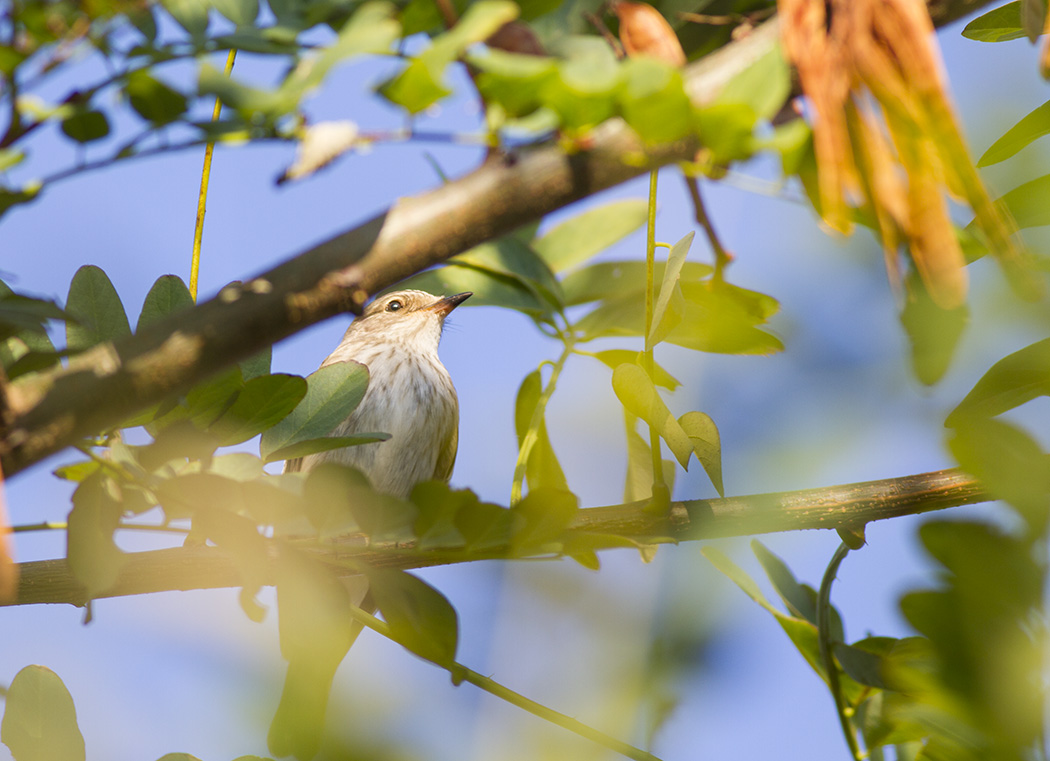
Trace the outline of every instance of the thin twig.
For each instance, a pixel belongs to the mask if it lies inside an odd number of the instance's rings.
[[[723,278],[725,269],[733,260],[733,255],[723,246],[707,212],[700,190],[698,178],[689,175],[685,175],[686,184],[693,204],[696,220],[705,232],[715,256],[714,278],[719,281]]]

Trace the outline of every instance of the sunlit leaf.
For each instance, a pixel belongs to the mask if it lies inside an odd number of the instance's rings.
[[[259,0],[209,0],[209,4],[227,19],[239,27],[244,26],[251,26],[255,21],[259,13]]]
[[[83,761],[86,757],[84,740],[77,723],[76,711],[72,696],[58,675],[44,666],[31,665],[23,668],[15,676],[6,692],[4,716],[0,728],[0,738],[17,761]]]
[[[756,117],[763,119],[770,119],[783,107],[790,95],[791,87],[791,72],[779,45],[775,45],[759,59],[743,69],[726,84],[717,97],[716,103],[726,105],[746,105],[752,109]]]
[[[554,59],[490,49],[486,49],[483,54],[468,55],[468,61],[480,70],[476,81],[479,90],[489,103],[498,103],[510,117],[523,117],[533,112],[543,104],[543,90],[556,74],[556,63]]]
[[[496,305],[517,310],[532,315],[541,315],[550,307],[536,292],[525,287],[519,280],[470,266],[457,264],[453,261],[448,264],[429,270],[400,282],[397,287],[418,289],[437,294],[448,294],[469,291],[474,294],[468,303],[473,306]]]
[[[576,267],[641,227],[645,224],[647,217],[647,203],[643,198],[613,202],[587,210],[555,226],[532,242],[532,247],[556,274]]]
[[[123,338],[131,334],[130,326],[119,296],[105,272],[96,266],[86,265],[78,269],[71,283],[65,310],[74,320],[66,323],[67,346],[71,349],[82,350],[101,342]]]
[[[678,419],[678,423],[688,436],[692,444],[693,451],[712,482],[719,495],[724,497],[724,487],[722,477],[722,468],[720,436],[716,425],[710,417],[704,413],[695,411],[686,413]]]
[[[642,368],[634,364],[622,364],[614,370],[612,381],[614,391],[627,410],[654,427],[667,444],[682,467],[687,469],[690,456],[692,452],[692,442],[660,397],[652,381]]]
[[[531,428],[534,413],[542,391],[542,381],[540,371],[536,370],[526,376],[519,388],[515,404],[515,428],[519,447],[521,447],[527,435],[531,434],[535,439],[526,466],[526,476],[530,489],[536,489],[544,486],[564,490],[568,489],[566,478],[551,444],[545,421],[545,417],[541,417],[535,430]]]
[[[630,127],[644,140],[650,143],[667,143],[676,141],[693,133],[696,129],[693,105],[685,91],[681,73],[677,67],[650,57],[628,58],[621,68],[621,82],[618,96],[621,115]]]
[[[458,643],[458,619],[455,609],[441,593],[418,578],[403,571],[368,568],[367,575],[376,604],[390,628],[393,638],[406,648],[425,659],[441,665],[450,665],[454,662]]]
[[[991,145],[978,161],[977,166],[984,167],[989,166],[1010,158],[1033,141],[1045,135],[1050,134],[1050,100],[1029,113]]]
[[[418,546],[422,549],[460,547],[465,544],[465,539],[456,524],[457,517],[461,511],[479,503],[475,493],[465,489],[454,490],[444,483],[437,481],[429,481],[418,484],[413,488],[410,498],[412,502],[418,509],[418,514],[414,524],[414,530],[418,540]]]
[[[267,459],[274,452],[300,442],[325,436],[331,432],[350,415],[364,396],[368,383],[368,371],[365,366],[354,362],[337,362],[320,369],[307,377],[308,391],[294,411],[263,434],[260,446],[263,459]]]
[[[566,490],[548,487],[531,488],[525,498],[511,508],[511,512],[514,517],[514,526],[511,541],[512,554],[520,556],[560,549],[556,542],[572,522],[579,509],[578,497]]]
[[[646,339],[646,351],[665,338],[681,321],[685,309],[680,284],[680,276],[695,233],[690,232],[673,246],[668,254],[666,267],[664,271],[653,310],[652,327]]]
[[[594,357],[613,370],[620,365],[626,363],[641,364],[641,353],[629,350],[612,349],[594,353]],[[653,362],[653,381],[655,385],[674,391],[682,384],[657,363]]]
[[[563,125],[574,130],[582,130],[595,126],[613,115],[616,110],[616,99],[620,78],[619,67],[610,47],[601,39],[594,37],[573,37],[563,43],[566,59],[558,63],[557,76],[551,79],[544,88],[544,104],[557,113]]]
[[[652,452],[648,442],[636,431],[638,418],[624,410],[627,453],[627,465],[623,498],[625,504],[652,499],[654,481]],[[675,460],[662,459],[663,483],[667,485],[669,491],[673,491],[677,471]]]
[[[561,282],[567,305],[575,305],[622,296],[634,299],[644,296],[646,280],[646,262],[638,260],[596,263],[570,273]],[[698,282],[712,273],[710,265],[686,261],[679,276],[683,282]],[[666,263],[658,260],[655,264],[654,277],[659,281],[663,281]]]
[[[1003,195],[998,202],[1004,204],[1009,210],[1019,228],[1024,228],[1050,225],[1050,205],[1046,204],[1045,200],[1050,192],[1050,175],[1044,175],[1015,187]],[[972,229],[975,223],[971,222],[967,229]]]

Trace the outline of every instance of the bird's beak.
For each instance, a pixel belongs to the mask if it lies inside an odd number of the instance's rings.
[[[464,292],[454,295],[445,297],[426,307],[427,310],[435,312],[443,318],[448,315],[451,311],[468,298],[473,295],[472,292]]]

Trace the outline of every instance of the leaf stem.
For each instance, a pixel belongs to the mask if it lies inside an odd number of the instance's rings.
[[[655,364],[653,348],[650,341],[654,313],[655,291],[655,224],[658,169],[653,169],[650,173],[646,249],[645,335],[644,368],[651,379],[654,375]],[[663,502],[669,498],[663,472],[662,448],[658,432],[653,425],[648,424],[653,475],[653,495],[655,499],[659,491]]]
[[[702,227],[709,241],[715,256],[714,279],[722,280],[725,268],[733,261],[733,256],[722,244],[708,214],[700,191],[698,179],[687,175],[685,179],[694,206],[696,222]]]
[[[564,344],[562,353],[554,363],[546,359],[543,364],[551,364],[552,373],[538,400],[526,433],[522,440],[515,466],[510,499],[510,506],[516,505],[522,498],[528,460],[539,436],[539,430],[544,418],[546,405],[553,394],[560,374],[567,360],[575,351],[575,340],[570,331],[562,331],[561,337]]]
[[[659,757],[613,737],[571,717],[530,699],[491,679],[480,674],[457,662],[443,663],[427,659],[433,664],[448,671],[457,685],[465,681],[490,694],[542,719],[635,761],[660,761]],[[355,620],[390,640],[402,645],[393,634],[389,626],[383,621],[361,609],[351,606],[350,611]]]
[[[846,703],[840,684],[838,669],[833,657],[830,630],[830,602],[831,588],[840,565],[851,550],[846,544],[842,543],[837,549],[824,574],[818,594],[817,607],[818,645],[821,658],[827,676],[829,688],[833,696],[841,727],[852,757],[856,761],[863,761],[865,755],[859,747],[855,731],[848,715]]]
[[[209,141],[206,146],[199,193],[191,260],[191,265],[188,289],[194,301],[197,300],[200,257],[207,195],[210,178],[210,173],[214,149],[214,141]],[[235,48],[231,48],[228,53],[224,70],[227,77],[231,74],[237,52]],[[213,123],[218,121],[222,108],[221,98],[216,97],[213,109],[212,118]]]

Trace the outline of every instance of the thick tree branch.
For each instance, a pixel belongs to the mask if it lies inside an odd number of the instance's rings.
[[[26,377],[6,388],[0,404],[0,464],[9,477],[81,438],[115,426],[133,414],[176,393],[181,393],[222,369],[306,327],[342,311],[358,311],[369,295],[414,273],[580,199],[623,182],[657,166],[692,158],[698,146],[694,139],[647,149],[621,121],[614,120],[595,130],[591,149],[569,156],[552,144],[515,156],[491,160],[464,177],[416,197],[400,201],[384,213],[238,286],[227,287],[218,297],[116,344],[102,344],[76,358],[68,366]],[[689,93],[698,104],[708,103],[735,74],[748,67],[777,41],[776,20],[686,68]],[[945,23],[983,4],[988,0],[936,0],[929,5],[936,24]]]
[[[946,470],[898,478],[797,491],[718,499],[675,502],[667,516],[647,512],[645,502],[580,510],[566,538],[571,549],[572,536],[586,536],[588,548],[608,549],[622,547],[628,542],[647,544],[690,541],[802,529],[857,529],[869,522],[987,501],[993,498],[975,480],[958,470]],[[217,547],[183,547],[128,554],[116,585],[98,597],[116,597],[168,591],[233,587],[244,585],[234,558]],[[356,537],[338,544],[309,550],[321,558],[338,564],[350,557],[376,566],[406,569],[508,557],[509,547],[497,547],[483,554],[455,550],[422,552],[408,548],[370,548],[364,539]],[[1,604],[16,605],[47,603],[86,604],[85,590],[74,580],[65,559],[21,563],[18,598]],[[269,546],[272,567],[290,544],[273,540]]]

